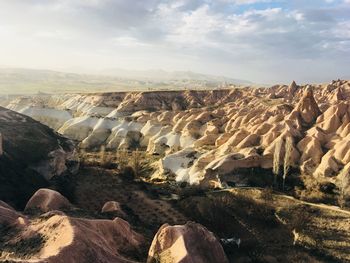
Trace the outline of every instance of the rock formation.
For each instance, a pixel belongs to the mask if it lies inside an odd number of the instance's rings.
[[[30,198],[26,206],[26,210],[38,208],[36,216],[27,216],[17,211],[4,202],[0,201],[0,226],[6,226],[6,235],[0,237],[0,245],[3,250],[0,253],[0,261],[64,263],[62,262],[118,262],[122,263],[141,262],[139,259],[144,250],[145,238],[133,230],[128,222],[118,217],[112,220],[100,219],[88,219],[70,216],[59,210],[72,206],[60,193],[46,189],[41,189]],[[184,225],[169,226],[168,224],[163,225],[155,236],[149,250],[147,262],[173,262],[224,263],[228,262],[223,249],[217,238],[203,226],[194,222],[189,222]],[[111,212],[120,208],[117,202],[108,202],[104,205],[103,212]],[[0,228],[0,234],[2,234],[3,228]]]
[[[306,173],[311,174],[318,178],[324,178],[337,175],[338,171],[346,164],[348,158],[346,147],[342,148],[350,131],[350,116],[349,105],[346,101],[350,93],[350,86],[348,81],[334,81],[327,85],[297,85],[294,81],[290,86],[278,85],[268,88],[242,88],[190,91],[121,92],[98,94],[59,95],[37,102],[32,98],[19,98],[9,103],[8,108],[24,112],[49,125],[64,135],[80,142],[80,147],[87,149],[99,149],[103,144],[109,150],[141,148],[151,154],[166,155],[158,164],[159,171],[163,171],[163,175],[173,175],[177,181],[186,181],[192,184],[209,185],[218,185],[221,175],[230,175],[233,179],[236,169],[254,167],[268,169],[272,167],[272,161],[276,143],[289,137],[293,140],[292,166],[299,167]],[[187,156],[191,151],[196,154]],[[281,153],[283,158],[284,145]],[[59,122],[56,117],[64,121]]]
[[[204,227],[198,224],[189,221],[186,225],[178,226],[170,226],[167,224],[163,225],[155,236],[150,249],[147,263],[163,262],[184,263],[190,263],[194,262],[199,263],[228,263],[228,261],[221,245],[214,235],[214,234],[210,232]]]
[[[48,189],[39,189],[30,199],[26,205],[25,210],[25,211],[32,210],[39,210],[42,212],[47,212],[55,210],[63,210],[71,208],[72,206],[68,200],[58,192]]]
[[[104,213],[112,213],[118,215],[122,217],[126,217],[126,215],[121,206],[118,202],[114,201],[107,201],[103,206],[101,212]]]
[[[24,115],[0,107],[0,132],[2,136],[2,143],[3,153],[0,157],[0,199],[14,202],[13,205],[23,206],[28,199],[37,189],[48,186],[48,180],[55,176],[59,176],[76,170],[78,164],[75,154],[75,148],[73,142],[61,136],[46,126]]]
[[[5,248],[0,254],[0,261],[33,262],[50,262],[55,263],[62,262],[114,262],[127,263],[136,262],[134,258],[130,258],[130,255],[138,256],[144,239],[141,235],[133,231],[128,223],[119,217],[112,220],[96,220],[70,217],[59,211],[54,211],[46,213],[37,219],[28,219],[5,204],[0,202],[0,224],[5,222],[9,225],[10,229],[15,235],[7,235],[4,240],[0,240],[0,242],[7,242]],[[25,245],[20,244],[27,244],[32,241],[31,246]]]

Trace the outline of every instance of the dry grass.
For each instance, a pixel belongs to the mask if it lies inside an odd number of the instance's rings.
[[[327,195],[323,192],[321,190],[321,184],[311,175],[301,175],[301,179],[305,187],[301,188],[297,187],[295,191],[296,196],[300,199],[306,201],[318,203],[323,202],[327,199]]]
[[[0,227],[0,259],[3,253],[5,254],[9,253],[18,257],[24,258],[25,259],[39,252],[45,243],[45,239],[42,235],[37,233],[25,238],[21,236],[19,230],[12,226],[8,225],[3,225],[3,223]]]
[[[254,262],[266,262],[266,258],[272,257],[278,262],[347,262],[350,258],[350,253],[347,252],[350,247],[350,234],[345,230],[350,230],[350,217],[332,210],[304,205],[297,200],[293,200],[281,197],[270,189],[263,190],[251,189],[235,189],[228,192],[219,192],[211,194],[207,197],[186,198],[183,202],[192,219],[201,223],[221,237],[227,237],[231,235],[242,239],[242,246],[240,250],[228,248],[227,252],[234,262],[241,258],[248,258]],[[298,235],[298,240],[294,246],[293,229]],[[301,261],[292,261],[299,258]]]

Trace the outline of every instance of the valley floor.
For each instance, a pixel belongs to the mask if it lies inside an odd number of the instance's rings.
[[[75,216],[81,216],[97,218],[114,218],[112,214],[101,213],[101,208],[106,201],[118,201],[125,212],[124,218],[131,224],[136,231],[143,234],[146,238],[142,259],[146,259],[148,249],[154,235],[162,224],[183,224],[188,220],[197,222],[205,226],[223,241],[224,249],[231,262],[350,262],[350,213],[331,206],[308,203],[267,189],[251,188],[234,188],[222,191],[203,191],[185,186],[181,187],[168,182],[149,183],[139,178],[130,178],[116,169],[107,169],[92,165],[84,167],[74,178],[75,190],[72,197],[74,204],[80,208],[82,213]],[[232,238],[241,240],[239,247],[233,242],[224,242]]]

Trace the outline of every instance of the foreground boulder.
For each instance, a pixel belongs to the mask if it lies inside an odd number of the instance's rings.
[[[42,212],[50,212],[48,211],[67,209],[71,208],[72,206],[68,200],[58,192],[48,189],[39,189],[30,199],[27,204],[25,208],[25,211],[34,210],[39,210]]]
[[[0,107],[0,131],[1,135],[0,160],[0,199],[18,208],[22,209],[27,201],[33,194],[36,190],[49,186],[49,180],[54,177],[59,176],[76,171],[78,164],[76,157],[75,147],[73,142],[61,136],[48,127],[31,118],[4,108]]]
[[[103,206],[101,212],[104,213],[110,213],[119,215],[123,217],[126,217],[126,215],[124,211],[123,211],[119,202],[113,201],[107,201]]]
[[[189,222],[184,225],[172,226],[165,224],[159,229],[153,241],[149,251],[147,263],[154,263],[158,262],[163,263],[167,262],[178,263],[224,263],[228,262],[227,258],[221,245],[214,235],[200,224]]]
[[[53,211],[44,214],[37,219],[29,220],[23,220],[23,225],[16,224],[16,217],[13,217],[11,226],[4,237],[0,238],[0,262],[27,262],[58,263],[103,262],[128,263],[135,262],[139,259],[141,247],[144,242],[144,238],[139,234],[133,231],[128,223],[122,219],[118,218],[111,220],[92,220],[70,217],[59,211]]]

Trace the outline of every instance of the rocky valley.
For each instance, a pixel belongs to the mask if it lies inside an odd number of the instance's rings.
[[[0,263],[350,263],[350,0],[287,1],[277,0],[0,0]]]
[[[195,91],[188,90],[174,91],[88,94],[44,95],[3,100],[2,105],[10,109],[31,117],[55,130],[64,136],[79,143],[79,148],[88,151],[99,151],[102,146],[108,151],[140,149],[151,155],[161,156],[155,177],[173,176],[177,182],[185,182],[206,187],[214,187],[226,182],[248,184],[248,176],[240,176],[239,170],[249,168],[272,169],[275,151],[279,151],[279,163],[283,163],[288,138],[290,143],[290,166],[320,181],[338,182],[340,170],[349,170],[350,154],[347,141],[350,130],[349,107],[347,100],[350,95],[350,82],[338,80],[326,85],[311,85],[299,86],[294,82],[289,86],[274,86],[270,88],[241,88]]]
[[[0,261],[11,262],[197,262],[220,263],[233,262],[350,262],[350,212],[347,208],[350,195],[350,103],[350,81],[338,80],[327,84],[299,85],[294,82],[289,85],[276,85],[268,88],[234,87],[220,89],[61,94],[52,95],[6,96],[0,98],[1,157],[0,214]]]
[[[350,260],[349,247],[350,212],[345,210],[349,194],[349,148],[347,143],[350,132],[350,106],[347,102],[350,90],[350,82],[338,80],[328,84],[299,86],[295,83],[267,88],[238,87],[229,89],[106,93],[18,96],[1,98],[0,130],[1,134],[1,198],[4,202],[0,206],[0,260],[8,262],[132,262],[317,262],[345,262]]]

